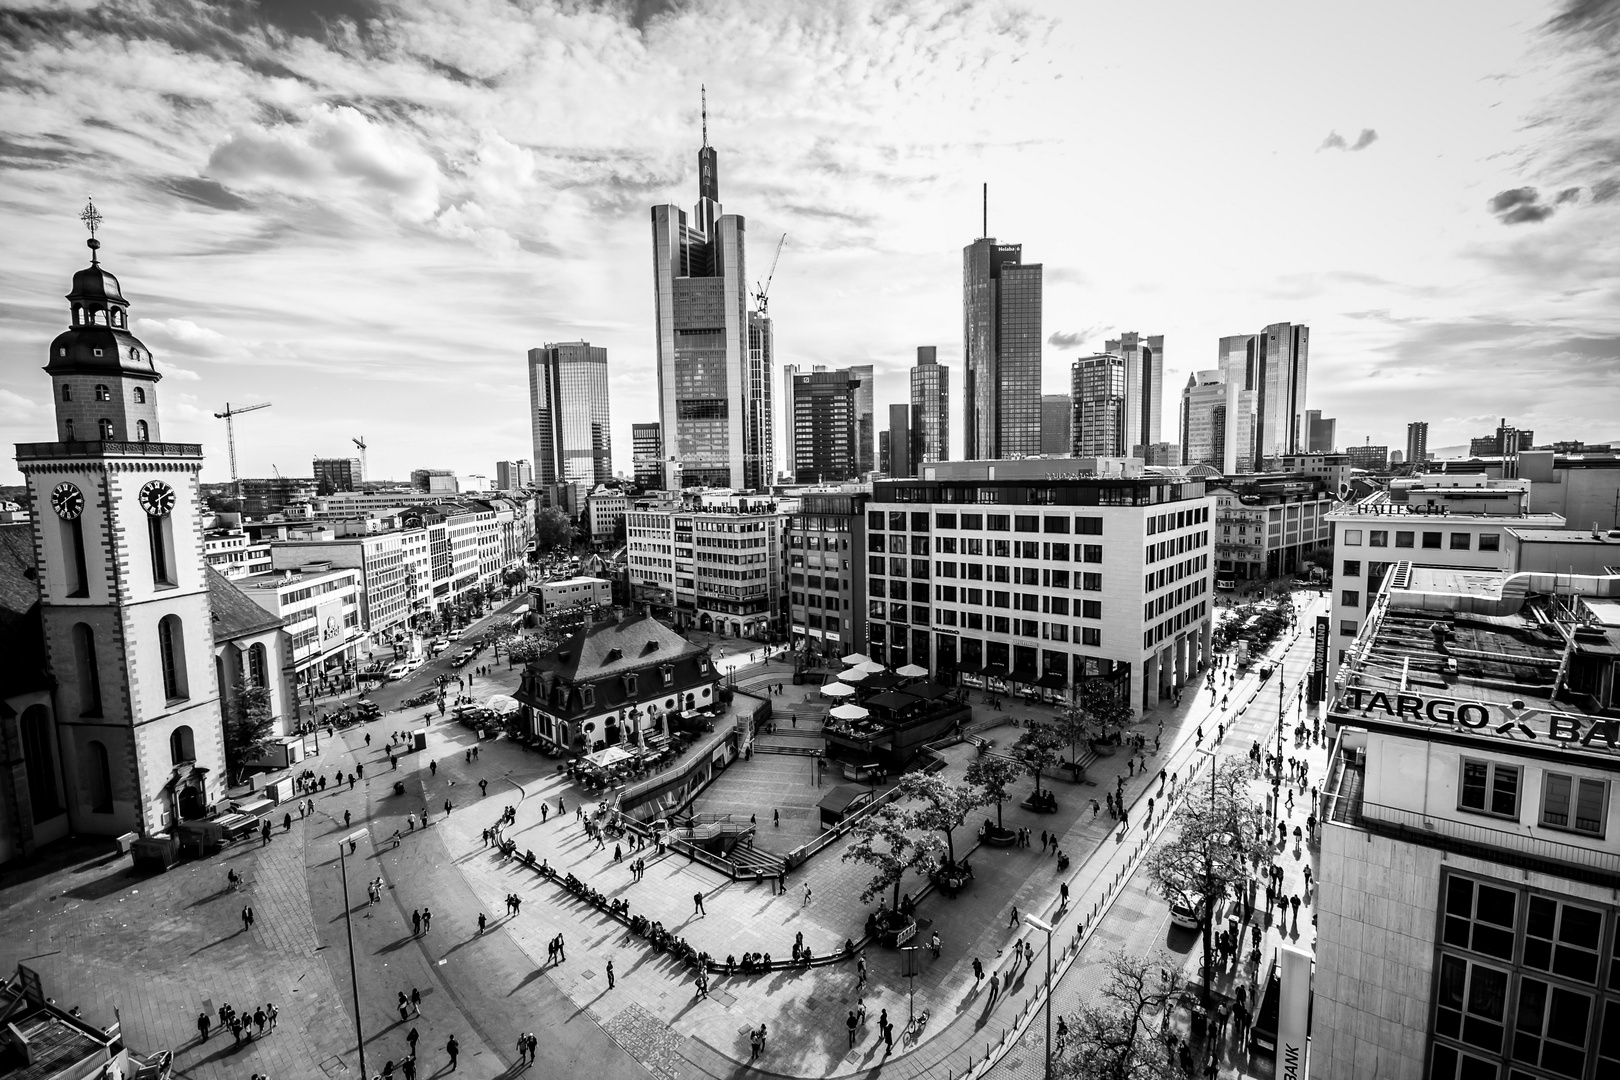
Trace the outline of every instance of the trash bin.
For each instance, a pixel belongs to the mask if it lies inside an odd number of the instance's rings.
[[[404,795],[405,791],[405,786],[403,781],[395,781],[393,787],[395,795]]]
[[[424,751],[426,748],[426,730],[419,730],[412,733],[412,749],[416,751]]]

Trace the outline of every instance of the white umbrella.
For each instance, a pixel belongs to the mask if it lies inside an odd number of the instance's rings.
[[[824,696],[839,698],[851,696],[855,693],[854,688],[839,682],[832,682],[824,685],[819,689]]]
[[[497,694],[489,697],[483,702],[483,706],[503,715],[517,711],[521,708],[521,704],[509,695]]]
[[[847,665],[853,666],[869,662],[870,658],[866,655],[858,652],[841,657],[842,662]]]
[[[844,704],[831,709],[829,715],[836,719],[852,721],[864,719],[869,716],[869,711],[857,705],[849,704]]]
[[[857,665],[856,670],[864,671],[868,674],[878,674],[884,672],[886,669],[884,665],[878,662],[869,660],[864,663]]]
[[[928,672],[927,669],[915,664],[909,664],[898,669],[896,673],[900,676],[908,678],[918,678],[927,676]]]
[[[858,683],[867,678],[869,674],[864,667],[856,667],[839,674],[839,678],[845,682],[850,683]]]

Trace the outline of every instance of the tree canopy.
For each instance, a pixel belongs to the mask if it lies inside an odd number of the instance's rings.
[[[907,814],[897,804],[889,803],[859,822],[853,828],[854,842],[842,855],[843,860],[864,863],[874,868],[874,875],[861,894],[862,901],[868,903],[887,890],[892,890],[891,909],[898,909],[900,902],[900,884],[907,870],[923,870],[937,858],[944,846],[938,838],[929,833],[918,833]]]
[[[1024,733],[1013,746],[1012,752],[1035,778],[1037,792],[1041,790],[1041,779],[1044,772],[1051,769],[1056,763],[1061,749],[1066,741],[1062,732],[1053,724],[1036,720],[1029,720]]]
[[[1054,1060],[1054,1075],[1069,1080],[1170,1080],[1182,1076],[1155,1021],[1149,1021],[1171,1005],[1181,988],[1177,963],[1165,955],[1129,956],[1122,949],[1106,956],[1107,981],[1102,988],[1099,1003],[1085,1005],[1071,1019],[1067,1041]]]
[[[1021,762],[1001,754],[983,753],[970,763],[964,776],[967,782],[978,786],[984,792],[984,804],[994,803],[997,810],[997,828],[1002,829],[1002,804],[1011,796],[1007,788],[1025,771]]]
[[[900,816],[909,828],[926,833],[938,833],[943,836],[948,860],[955,864],[953,830],[963,824],[968,815],[987,801],[982,789],[971,783],[953,783],[937,775],[912,771],[902,776],[898,785],[907,804],[921,801],[921,805],[904,805]]]
[[[548,507],[540,510],[536,516],[535,533],[538,550],[549,551],[561,547],[566,549],[571,545],[574,531],[568,516],[560,508]]]
[[[224,720],[224,745],[227,771],[238,781],[249,763],[263,756],[273,737],[274,719],[269,688],[241,682],[236,688],[235,696]]]

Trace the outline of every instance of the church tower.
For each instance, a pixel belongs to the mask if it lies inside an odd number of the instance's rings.
[[[45,371],[52,378],[57,439],[52,442],[17,444],[17,462],[29,489],[46,657],[54,678],[55,746],[71,828],[78,833],[159,835],[185,819],[203,816],[224,791],[223,734],[199,504],[200,445],[161,442],[156,404],[158,375],[150,351],[129,331],[128,308],[117,278],[100,265],[95,230],[101,219],[91,205],[82,216],[91,230],[91,265],[75,274],[68,297],[70,328],[52,342]]]

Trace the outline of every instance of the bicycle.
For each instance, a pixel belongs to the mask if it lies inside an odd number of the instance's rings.
[[[903,1035],[904,1040],[913,1042],[920,1038],[922,1032],[928,1021],[930,1015],[929,1010],[925,1010],[913,1017],[908,1023]]]

